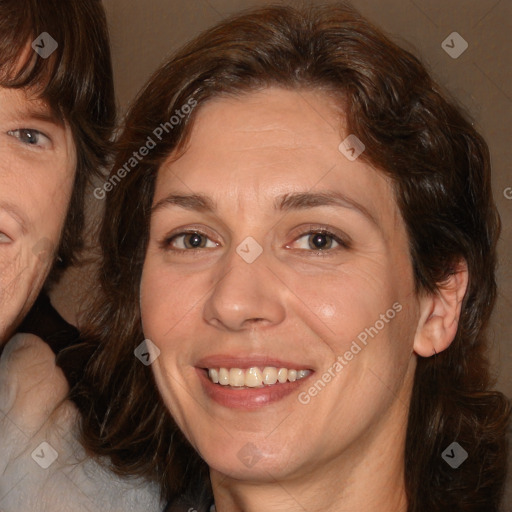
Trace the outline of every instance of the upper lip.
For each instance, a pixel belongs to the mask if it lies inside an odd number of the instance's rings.
[[[262,355],[238,355],[240,356],[216,354],[202,358],[195,365],[200,368],[234,368],[247,369],[253,367],[271,367],[292,369],[299,370],[310,370],[313,368],[306,364],[281,359],[270,356]]]

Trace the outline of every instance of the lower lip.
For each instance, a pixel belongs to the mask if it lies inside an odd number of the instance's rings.
[[[293,393],[297,393],[298,389],[313,373],[294,382],[279,383],[262,387],[238,389],[213,383],[208,377],[205,370],[200,368],[196,368],[203,388],[208,396],[213,400],[219,404],[229,408],[248,410],[253,410],[279,401]]]

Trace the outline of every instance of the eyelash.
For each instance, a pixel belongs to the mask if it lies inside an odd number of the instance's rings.
[[[35,129],[25,128],[19,128],[17,129],[8,131],[7,134],[18,139],[21,143],[28,146],[37,147],[41,147],[38,138],[43,136],[47,141],[51,143],[51,139],[47,135],[40,131]],[[32,143],[22,141],[21,138],[23,132],[26,132],[25,135],[28,133],[37,135],[34,139],[37,142],[34,144],[30,144]]]
[[[299,250],[323,257],[327,257],[329,252],[332,252],[337,249],[350,249],[351,245],[350,242],[326,228],[321,227],[319,228],[314,228],[302,233],[294,239],[294,242],[306,236],[311,235],[319,234],[327,236],[340,246],[330,249],[321,249],[315,250],[301,249]],[[171,243],[177,239],[177,238],[191,234],[196,234],[209,239],[208,235],[199,229],[190,229],[164,238],[159,244],[160,248],[167,251],[171,251],[177,253],[189,253],[196,254],[200,252],[202,248],[178,249],[171,248]]]

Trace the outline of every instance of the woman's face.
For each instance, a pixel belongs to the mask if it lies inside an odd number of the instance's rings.
[[[212,100],[199,110],[185,154],[175,161],[170,157],[157,176],[149,242],[141,283],[141,310],[145,336],[161,350],[152,366],[161,395],[183,432],[212,468],[236,478],[281,479],[335,466],[344,457],[357,462],[370,447],[403,439],[414,370],[413,339],[419,316],[405,227],[394,198],[390,181],[347,148],[342,152],[339,144],[348,136],[340,120],[340,110],[329,96],[320,91],[291,91],[275,88],[242,96]]]
[[[70,130],[56,121],[45,103],[28,95],[24,90],[17,90],[0,87],[0,336],[0,342],[6,341],[19,322],[28,311],[38,294],[53,262],[54,251],[58,245],[71,195],[76,165],[75,149]]]

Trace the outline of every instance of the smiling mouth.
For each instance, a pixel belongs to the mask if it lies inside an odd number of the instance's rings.
[[[283,384],[287,382],[294,382],[308,376],[313,372],[310,370],[299,370],[284,368],[268,367],[251,367],[246,369],[234,368],[206,368],[209,380],[215,384],[232,388],[240,389],[259,388]]]

